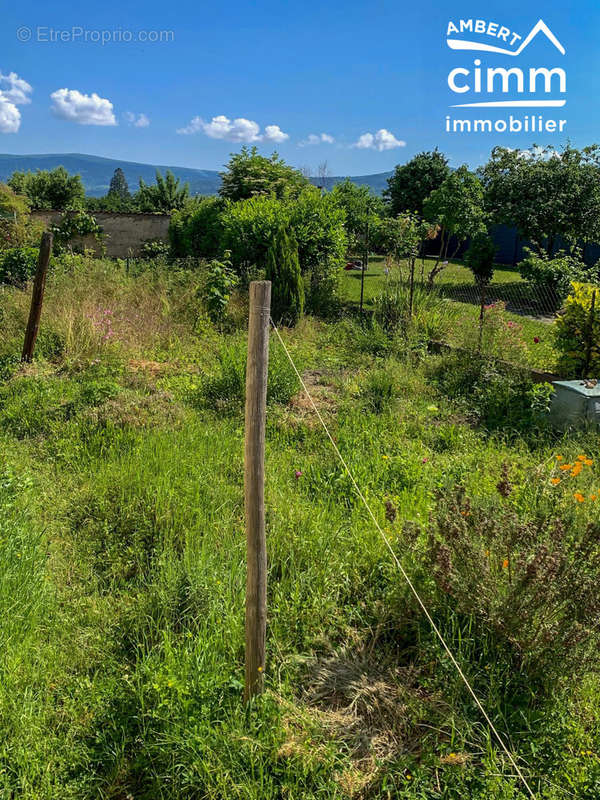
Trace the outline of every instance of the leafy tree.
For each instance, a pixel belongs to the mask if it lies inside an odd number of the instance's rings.
[[[432,151],[421,152],[404,165],[397,165],[392,175],[388,180],[388,188],[383,192],[384,197],[389,203],[391,216],[395,217],[399,214],[408,211],[416,212],[422,217],[424,203],[433,190],[438,189],[450,173],[446,157],[436,148]]]
[[[399,264],[401,260],[406,260],[408,265],[409,294],[408,301],[408,314],[412,317],[413,307],[415,276],[415,263],[430,227],[427,223],[423,222],[415,212],[406,212],[394,218],[385,218],[381,220],[378,232],[378,240],[379,248]],[[389,303],[394,304],[396,298],[392,295],[398,291],[401,280],[391,294],[384,293],[379,299],[380,311],[383,311],[383,306]],[[386,324],[391,320],[388,311],[382,314],[387,320]],[[392,316],[397,320],[397,310],[393,309]]]
[[[296,195],[304,188],[310,184],[307,178],[299,171],[286,164],[275,152],[269,157],[260,156],[256,147],[249,148],[245,145],[239,153],[231,155],[225,172],[221,173],[222,183],[218,193],[223,197],[233,201],[248,199],[257,195],[274,194],[280,198],[287,194]]]
[[[463,165],[447,177],[438,189],[431,192],[424,205],[424,214],[427,220],[440,225],[440,249],[436,264],[429,274],[428,279],[431,285],[447,263],[449,243],[452,237],[456,238],[457,246],[449,258],[453,258],[462,242],[485,229],[484,192],[483,187],[479,179]]]
[[[377,231],[376,239],[377,249],[398,262],[403,259],[414,260],[418,255],[422,241],[430,228],[429,224],[421,221],[415,212],[406,212],[395,217],[388,217],[381,219]]]
[[[385,209],[383,201],[379,196],[373,194],[369,186],[353,183],[349,177],[342,182],[336,184],[330,193],[345,213],[345,227],[350,251],[356,251],[360,243],[364,239],[367,222],[372,230],[384,215]]]
[[[60,166],[51,171],[39,170],[35,173],[29,172],[14,172],[7,183],[17,193],[28,197],[32,210],[62,210],[82,208],[85,200],[85,193],[80,175],[70,175],[64,167]]]
[[[483,230],[474,234],[464,259],[465,264],[472,272],[479,291],[480,308],[479,319],[478,351],[481,352],[485,315],[485,305],[486,291],[493,277],[494,271],[494,260],[496,249],[493,241],[487,231]]]
[[[302,314],[304,305],[304,288],[298,255],[298,246],[294,236],[287,233],[285,228],[281,227],[276,232],[273,240],[267,251],[266,260],[266,279],[272,281],[272,296],[271,301],[272,315],[275,320],[283,320],[288,324],[294,324]]]
[[[146,184],[140,177],[139,190],[136,197],[137,202],[141,211],[169,213],[175,209],[182,209],[190,198],[189,191],[189,184],[180,185],[180,179],[175,177],[171,171],[167,170],[164,177],[156,170],[156,184]]]
[[[573,248],[580,242],[597,241],[600,233],[600,148],[596,145],[579,150],[568,145],[559,150],[549,147],[518,151],[497,147],[492,151],[490,160],[480,171],[486,194],[486,206],[496,222],[517,226],[520,235],[531,240],[540,254],[544,250],[550,257],[555,250],[557,237],[561,236]]]
[[[117,196],[121,201],[129,199],[131,195],[128,184],[123,171],[119,166],[115,170],[110,182],[108,195]]]

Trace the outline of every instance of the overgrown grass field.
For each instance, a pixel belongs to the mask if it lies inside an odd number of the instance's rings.
[[[527,796],[414,599],[339,464],[275,339],[271,343],[267,437],[266,490],[269,570],[266,693],[250,707],[242,706],[245,568],[243,501],[243,410],[246,302],[241,292],[220,328],[210,323],[202,304],[202,274],[148,265],[127,276],[123,264],[65,257],[49,279],[36,358],[31,366],[18,363],[30,292],[0,289],[0,795],[21,800],[237,798],[248,800],[355,798],[514,800]],[[600,795],[600,684],[597,677],[599,436],[595,431],[556,434],[545,426],[537,392],[522,376],[502,375],[491,362],[429,355],[416,340],[387,335],[344,316],[330,323],[308,318],[281,334],[346,460],[395,550],[539,799],[596,798]]]

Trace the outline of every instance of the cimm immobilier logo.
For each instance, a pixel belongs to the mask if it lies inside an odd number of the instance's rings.
[[[476,56],[468,64],[464,61],[448,73],[447,83],[455,101],[449,107],[461,110],[461,119],[457,118],[454,111],[446,116],[445,129],[447,133],[564,133],[568,120],[546,117],[537,109],[565,107],[566,102],[566,71],[562,66],[548,65],[524,68],[514,65],[515,58],[523,61],[525,51],[537,37],[546,37],[550,54],[557,59],[565,55],[565,48],[543,20],[539,20],[525,36],[495,22],[479,19],[461,19],[448,22],[446,37],[447,46],[463,56]],[[520,113],[501,112],[497,118],[481,118],[474,115],[475,110],[481,115],[483,109],[515,109]]]

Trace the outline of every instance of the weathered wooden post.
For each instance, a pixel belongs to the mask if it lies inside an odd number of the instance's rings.
[[[266,623],[267,568],[264,497],[264,467],[269,338],[269,327],[271,292],[271,281],[257,281],[250,284],[250,296],[245,409],[245,508],[247,555],[246,609],[245,624],[245,684],[244,697],[245,703],[263,691],[264,682]]]
[[[48,266],[53,244],[53,234],[45,231],[42,235],[36,272],[34,280],[30,310],[25,336],[21,361],[26,362],[31,362],[39,329]]]

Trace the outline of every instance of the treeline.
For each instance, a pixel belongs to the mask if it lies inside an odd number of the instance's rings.
[[[348,255],[374,251],[387,254],[396,260],[413,258],[435,239],[439,251],[428,278],[432,283],[466,240],[473,242],[473,250],[467,259],[479,280],[489,280],[489,264],[493,246],[488,233],[491,226],[500,223],[511,225],[534,246],[520,266],[524,277],[554,290],[559,299],[575,280],[598,280],[598,267],[585,267],[579,248],[586,243],[600,241],[600,146],[578,149],[568,145],[560,149],[534,147],[525,152],[495,147],[487,163],[474,172],[465,165],[453,170],[439,149],[420,153],[394,170],[382,197],[348,179],[327,192],[311,184],[301,172],[286,163],[275,153],[268,158],[245,146],[226,164],[218,197],[190,197],[189,188],[169,173],[156,175],[156,184],[140,182],[136,192],[132,194],[121,169],[116,170],[105,198],[86,197],[81,178],[60,167],[50,172],[13,173],[0,196],[0,217],[22,216],[23,208],[77,210],[88,217],[98,210],[162,212],[172,213],[169,248],[171,256],[213,259],[227,259],[235,273],[244,280],[255,271],[266,271],[275,245],[291,247],[290,264],[297,258],[306,294],[307,307],[314,311],[334,304],[337,269]],[[91,226],[90,220],[81,215],[80,226]],[[7,236],[2,247],[15,246]],[[555,252],[559,239],[565,250]]]
[[[164,176],[157,170],[155,184],[146,184],[141,178],[137,191],[132,193],[121,168],[116,169],[110,183],[109,191],[102,197],[87,197],[80,175],[71,175],[61,166],[49,171],[41,170],[34,172],[14,172],[6,183],[16,194],[27,197],[31,210],[68,210],[122,212],[156,212],[169,213],[174,209],[183,207],[190,197],[188,184],[180,185],[180,181],[168,170]]]

